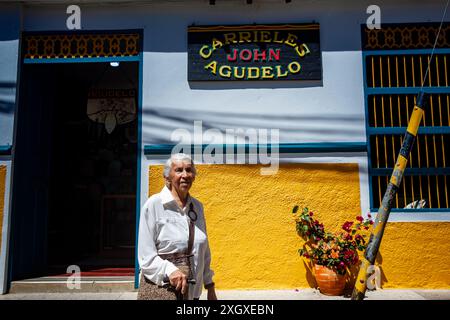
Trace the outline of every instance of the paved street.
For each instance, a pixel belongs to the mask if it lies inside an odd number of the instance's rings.
[[[218,290],[217,295],[220,300],[348,300],[351,298],[341,296],[335,297],[322,295],[320,292],[314,289],[298,289],[298,291],[294,290]],[[75,292],[73,293],[17,293],[0,295],[0,300],[135,300],[138,292]],[[450,300],[450,290],[402,290],[384,289],[386,290],[368,291],[366,294],[366,300]],[[204,300],[206,297],[205,291],[200,299]]]

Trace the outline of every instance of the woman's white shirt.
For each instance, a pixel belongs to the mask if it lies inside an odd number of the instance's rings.
[[[197,217],[195,224],[194,243],[192,252],[194,255],[191,261],[196,285],[189,285],[189,299],[200,297],[203,285],[211,283],[214,272],[210,269],[211,255],[207,237],[206,226],[204,215],[203,206],[197,199],[189,196],[185,207],[181,209],[176,202],[168,188],[164,187],[161,192],[150,197],[143,206],[141,213],[139,227],[138,250],[138,259],[141,270],[146,278],[159,285],[162,285],[164,277],[169,275],[173,272],[178,269],[174,264],[167,260],[163,260],[158,254],[163,254],[184,253],[187,249],[189,234],[189,218],[188,213],[191,202]]]

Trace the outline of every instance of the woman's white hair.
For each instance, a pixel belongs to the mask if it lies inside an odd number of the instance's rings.
[[[172,165],[173,161],[187,161],[191,163],[192,165],[193,173],[195,177],[196,173],[196,169],[193,161],[191,157],[188,155],[184,153],[175,153],[177,154],[172,154],[171,156],[166,162],[164,166],[163,175],[166,178],[168,178]]]

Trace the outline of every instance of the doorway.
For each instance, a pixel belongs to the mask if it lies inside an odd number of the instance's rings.
[[[137,155],[139,62],[91,62],[79,63],[24,64],[22,69],[15,149],[12,212],[11,281],[35,277],[65,275],[69,266],[74,265],[79,267],[82,275],[133,275],[135,262]]]

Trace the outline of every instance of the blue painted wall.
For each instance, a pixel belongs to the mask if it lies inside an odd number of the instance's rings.
[[[19,47],[20,27],[20,7],[16,5],[0,5],[0,94],[0,146],[12,145],[13,133],[14,114],[16,91]]]

